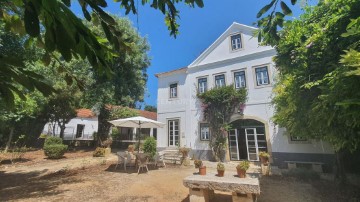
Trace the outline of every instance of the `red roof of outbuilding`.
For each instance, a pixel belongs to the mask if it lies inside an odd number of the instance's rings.
[[[83,109],[77,109],[76,111],[77,113],[77,117],[82,118],[92,118],[97,116],[89,109],[81,108]],[[156,112],[152,112],[143,110],[133,109],[134,110],[138,112],[140,117],[141,116],[150,119],[155,120],[156,122],[157,118],[157,114]],[[117,106],[111,106],[111,108],[114,107],[119,107]]]
[[[76,110],[77,114],[77,117],[82,118],[92,118],[96,116],[90,109],[81,108],[83,109],[78,109]]]

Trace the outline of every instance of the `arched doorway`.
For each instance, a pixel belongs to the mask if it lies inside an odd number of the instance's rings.
[[[259,121],[252,119],[239,119],[231,122],[232,129],[230,130],[228,135],[229,145],[230,160],[234,161],[239,160],[259,161],[259,155],[258,157],[259,152],[264,151],[268,152],[268,148],[266,136],[266,131],[265,124]]]

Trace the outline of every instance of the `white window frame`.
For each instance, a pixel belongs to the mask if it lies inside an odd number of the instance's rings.
[[[177,98],[178,96],[178,83],[171,83],[169,86],[169,98],[173,99],[171,98]],[[173,88],[172,85],[176,85],[175,89],[174,86]],[[173,89],[174,89],[176,90],[174,92]]]
[[[230,50],[231,52],[235,52],[241,50],[243,50],[244,45],[243,40],[243,36],[241,32],[238,32],[231,34],[229,37]],[[236,36],[239,35],[240,37],[240,41],[237,41],[233,42],[232,37]],[[233,45],[235,45],[236,46],[234,50]]]
[[[247,82],[246,73],[245,69],[243,70],[241,70],[233,71],[234,81],[234,85],[235,89],[244,88],[248,87],[247,86]],[[243,72],[244,77],[244,81],[239,83],[239,84],[243,83],[243,86],[240,85],[239,87],[238,84],[236,74],[241,72],[242,72]],[[240,78],[239,76],[238,78]]]
[[[272,75],[270,70],[271,70],[270,62],[269,63],[260,65],[252,66],[252,71],[253,75],[252,73],[254,84],[254,88],[258,88],[271,87],[272,83],[271,78],[273,77],[271,77]],[[256,70],[260,68],[264,68],[262,67],[266,67],[267,72],[268,76],[268,84],[266,84],[258,85],[258,79],[257,75]]]
[[[180,137],[181,139],[180,130],[180,118],[170,118],[172,119],[167,119],[168,129],[168,146],[171,147],[179,146],[180,144]],[[171,137],[170,133],[172,130],[173,134],[172,138],[173,144],[171,145],[170,143]],[[175,133],[178,132],[178,145],[176,144],[176,140],[175,135],[176,137]],[[175,124],[176,126],[175,122],[177,122],[178,126],[178,128],[176,131]],[[172,129],[171,126],[170,122],[173,122],[172,127],[173,125]]]
[[[259,86],[263,86],[270,85],[270,80],[268,66],[259,66],[261,67],[256,67],[255,69],[256,85]],[[265,71],[258,72],[256,71],[260,69],[264,69],[267,71]]]
[[[210,132],[210,128],[209,123],[204,122],[200,122],[199,125],[199,130],[200,140],[203,141],[210,141],[210,137],[211,133]],[[201,130],[206,127],[203,127],[201,126],[205,124],[207,124],[207,131],[206,131]],[[207,135],[203,136],[203,132],[205,133],[208,132],[207,133]]]
[[[203,93],[207,91],[208,89],[208,81],[207,77],[201,77],[197,79],[198,93]],[[202,85],[204,86],[200,86],[200,80],[204,80],[204,79],[206,80],[205,85],[206,86]],[[203,81],[202,84],[204,83]]]
[[[214,75],[215,87],[221,87],[226,86],[226,78],[225,73],[221,74],[218,74]],[[221,76],[223,76],[224,80],[224,82],[222,85],[220,81],[220,85],[217,84],[217,79],[215,78]]]

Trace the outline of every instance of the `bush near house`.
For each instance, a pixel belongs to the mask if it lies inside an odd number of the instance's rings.
[[[106,152],[106,149],[101,147],[97,147],[93,154],[93,157],[104,157]]]
[[[62,157],[63,157],[64,153],[67,151],[68,147],[67,145],[62,144],[63,140],[61,138],[57,137],[50,137],[46,138],[43,149],[46,156],[50,159],[58,159]]]
[[[157,145],[155,138],[151,137],[149,137],[145,139],[143,146],[143,150],[144,152],[149,154],[151,159],[152,158],[154,157],[156,153],[156,149]]]

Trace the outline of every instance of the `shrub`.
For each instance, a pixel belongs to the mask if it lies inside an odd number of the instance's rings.
[[[44,143],[44,147],[47,145],[51,145],[60,144],[60,146],[63,142],[63,140],[59,137],[49,136],[51,137],[48,137],[46,138]]]
[[[105,148],[109,148],[111,145],[113,141],[111,138],[108,139],[102,142],[101,146]]]
[[[97,147],[95,151],[93,153],[93,157],[104,157],[105,155],[105,148]]]
[[[143,146],[143,150],[144,152],[149,154],[151,159],[152,158],[154,157],[156,153],[156,149],[157,145],[155,138],[151,137],[147,137],[144,142]]]
[[[249,161],[241,161],[237,166],[236,168],[239,170],[245,170],[245,171],[249,169],[250,165]]]
[[[259,153],[259,157],[268,158],[266,159],[270,158],[270,154],[266,152],[262,151]]]
[[[195,168],[199,168],[203,166],[202,161],[197,159],[195,160],[194,161]]]
[[[223,163],[219,162],[217,165],[217,170],[221,171],[225,171],[225,165]]]
[[[181,148],[180,146],[179,151],[182,155],[183,159],[184,158],[188,157],[188,153],[190,152],[190,148],[182,147]]]
[[[51,159],[58,159],[62,157],[68,148],[68,146],[67,145],[59,144],[46,144],[48,145],[44,145],[44,152],[47,157]]]

